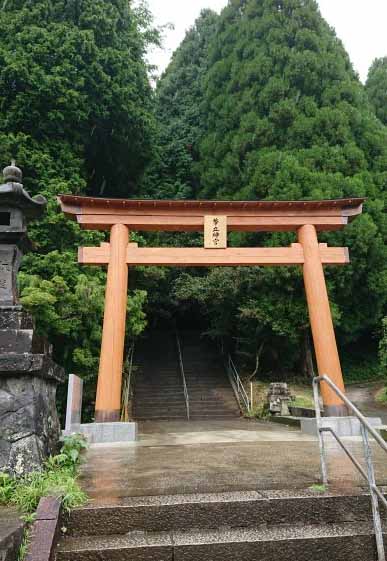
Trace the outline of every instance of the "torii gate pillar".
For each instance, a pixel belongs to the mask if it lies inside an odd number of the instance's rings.
[[[107,277],[103,331],[97,391],[95,415],[95,422],[116,422],[120,420],[121,402],[121,392],[126,320],[128,277],[128,267],[126,263],[126,256],[129,239],[128,227],[121,224],[112,225],[110,237],[110,252]]]
[[[318,371],[320,376],[328,374],[332,381],[345,393],[343,377],[334,329],[324,273],[320,252],[316,229],[313,225],[304,225],[298,231],[298,238],[304,250],[304,259],[303,272],[305,288]],[[346,406],[332,389],[326,383],[322,383],[321,389],[324,405],[325,416],[344,416],[348,414]]]

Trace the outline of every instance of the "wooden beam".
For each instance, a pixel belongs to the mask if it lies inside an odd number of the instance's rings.
[[[204,231],[204,216],[183,215],[178,216],[168,215],[126,215],[108,214],[104,215],[82,214],[77,216],[77,220],[82,229],[95,230],[109,230],[115,224],[122,224],[135,231]],[[227,216],[228,231],[295,231],[305,224],[314,225],[318,231],[329,231],[342,229],[348,222],[348,218],[341,216],[313,216],[298,215],[294,216]]]
[[[73,215],[96,216],[172,216],[178,217],[185,216],[204,216],[209,215],[246,216],[278,217],[289,216],[320,216],[320,217],[348,215],[356,211],[352,209],[344,210],[338,206],[329,208],[323,206],[312,208],[307,204],[295,208],[289,203],[288,208],[284,207],[262,208],[242,208],[224,207],[221,205],[208,209],[199,205],[195,208],[184,207],[176,208],[172,205],[170,208],[162,207],[131,207],[111,208],[111,206],[101,206],[79,207],[66,205],[66,214],[69,216]]]
[[[301,244],[293,244],[288,248],[239,248],[217,249],[191,248],[140,248],[135,244],[129,244],[127,252],[127,264],[133,266],[169,266],[192,267],[227,266],[255,266],[304,265],[304,253]],[[109,263],[110,250],[107,243],[99,247],[85,247],[79,249],[78,262],[85,265],[105,265]],[[320,252],[321,262],[326,265],[343,265],[349,263],[348,248],[329,248],[324,244],[320,244]]]

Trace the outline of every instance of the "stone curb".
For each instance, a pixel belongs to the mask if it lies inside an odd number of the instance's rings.
[[[60,499],[53,497],[43,497],[40,501],[38,507],[35,521],[32,527],[31,540],[26,558],[26,561],[54,561],[54,551],[59,538],[59,534],[61,510],[61,503]]]

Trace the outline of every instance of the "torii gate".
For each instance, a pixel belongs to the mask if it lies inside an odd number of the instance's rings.
[[[61,195],[59,199],[63,213],[77,221],[84,230],[110,230],[110,243],[102,243],[100,247],[79,248],[78,262],[85,265],[108,265],[103,331],[95,412],[95,422],[114,422],[120,419],[122,376],[128,284],[128,266],[177,266],[181,267],[302,265],[307,302],[319,375],[327,374],[339,388],[345,391],[324,274],[323,265],[343,265],[349,263],[348,248],[332,248],[318,242],[317,231],[341,230],[347,223],[362,212],[363,199],[352,199],[309,201],[238,201],[128,200],[95,198]],[[131,231],[205,231],[205,246],[196,248],[142,248],[134,243],[129,243],[129,233]],[[299,241],[286,248],[227,248],[227,231],[296,231]],[[323,382],[322,393],[326,416],[340,416],[348,414],[344,402]]]

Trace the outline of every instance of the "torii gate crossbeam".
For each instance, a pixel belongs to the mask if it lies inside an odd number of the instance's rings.
[[[96,403],[96,422],[118,421],[120,417],[121,391],[128,280],[128,266],[241,266],[302,266],[316,358],[319,374],[327,374],[343,392],[344,385],[323,269],[323,265],[342,265],[350,262],[347,248],[332,248],[318,242],[318,231],[340,230],[351,220],[362,212],[363,199],[350,199],[314,201],[168,201],[105,199],[61,195],[59,199],[63,212],[85,229],[110,230],[110,243],[104,243],[98,248],[79,248],[79,262],[85,265],[108,265],[103,332]],[[296,231],[299,241],[286,248],[143,248],[129,242],[129,231],[204,231],[206,221],[209,216],[222,218],[227,225],[227,231]],[[322,393],[326,415],[333,416],[347,415],[346,406],[327,385],[322,384]]]

